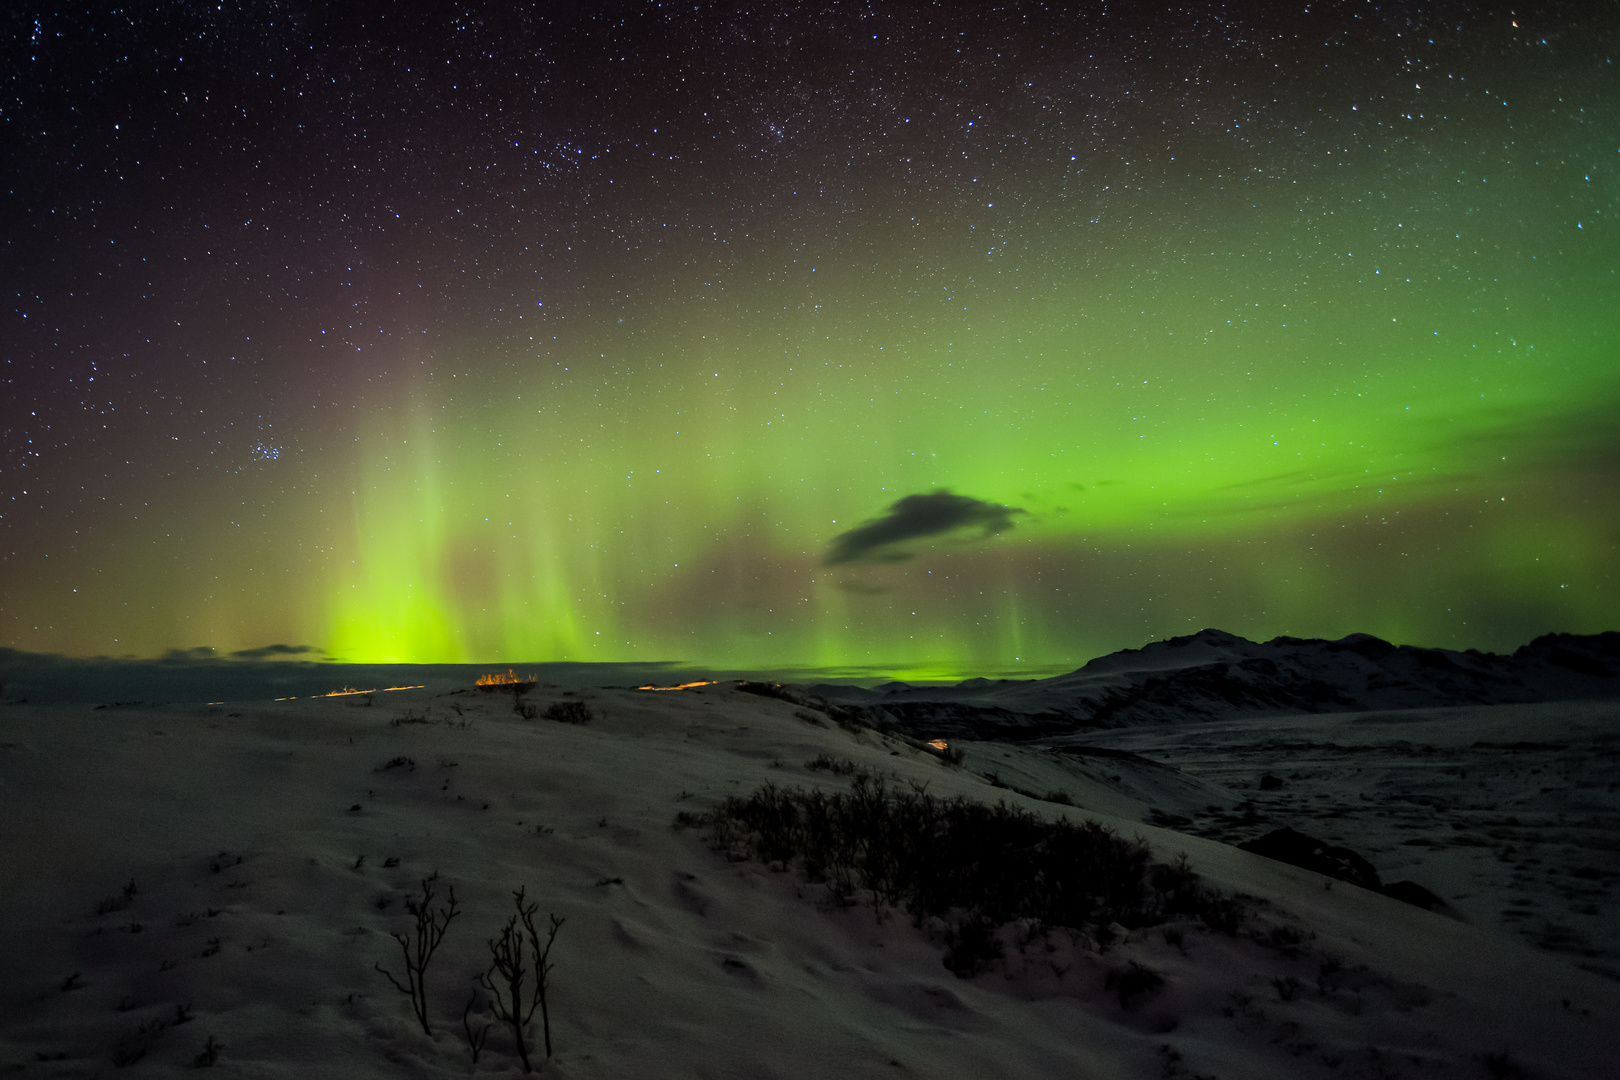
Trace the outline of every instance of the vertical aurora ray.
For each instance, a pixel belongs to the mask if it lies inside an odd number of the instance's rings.
[[[246,105],[288,120],[264,147],[210,142],[246,176],[274,158],[290,171],[238,206],[233,177],[175,157],[190,135],[130,157],[194,179],[186,234],[135,208],[118,234],[39,195],[36,278],[63,253],[58,308],[84,295],[81,372],[44,326],[69,326],[40,291],[24,358],[62,384],[0,403],[18,453],[0,463],[0,582],[0,643],[23,649],[146,654],[206,642],[225,652],[286,640],[356,662],[680,661],[731,668],[825,667],[935,676],[1060,670],[1106,651],[1211,625],[1256,638],[1372,632],[1401,642],[1503,649],[1550,629],[1592,633],[1620,622],[1620,295],[1620,81],[1612,57],[1620,20],[1569,9],[1532,21],[1475,9],[1450,19],[1397,4],[1291,13],[1195,6],[1157,15],[937,6],[937,25],[876,5],[868,27],[793,10],[744,34],[700,10],[539,29],[520,19],[397,43],[408,64],[298,39],[329,71],[278,98],[281,82],[239,86]],[[1002,527],[946,526],[828,563],[840,536],[941,490],[1007,514]],[[49,423],[84,435],[49,484],[33,458]],[[174,113],[160,79],[147,107],[154,126]],[[123,248],[170,230],[175,250]],[[86,292],[123,273],[123,296]]]
[[[1379,245],[1378,224],[1331,238],[1343,254],[1302,256],[1282,225],[1203,257],[1171,252],[1127,270],[1047,277],[1032,297],[1015,276],[977,267],[943,299],[892,300],[880,283],[909,278],[898,258],[814,287],[755,288],[734,315],[706,319],[695,337],[670,315],[578,347],[626,373],[621,387],[557,376],[578,361],[557,357],[544,376],[509,387],[477,382],[434,430],[420,420],[414,448],[377,456],[363,510],[365,585],[332,638],[335,654],[377,660],[398,640],[413,659],[700,658],[738,666],[883,664],[937,673],[1064,664],[1086,649],[1217,622],[1255,634],[1379,631],[1401,639],[1470,641],[1461,599],[1481,591],[1528,612],[1546,604],[1553,577],[1599,582],[1612,570],[1604,508],[1560,506],[1559,475],[1609,451],[1613,432],[1600,421],[1616,396],[1613,319],[1596,303],[1619,250],[1596,228],[1545,247],[1500,232],[1459,241],[1454,220],[1430,221],[1411,255]],[[828,540],[905,494],[944,488],[1029,511],[1012,532],[982,544],[947,538],[902,564],[822,567]],[[1166,568],[1189,557],[1219,563],[1226,588],[1186,581],[1131,604],[1117,579],[1184,578]],[[1584,627],[1613,617],[1607,599],[1550,602]],[[1576,522],[1554,529],[1501,510],[1508,497]],[[1394,562],[1376,557],[1391,519],[1414,521]],[[1553,292],[1515,262],[1544,261],[1561,288]],[[1330,556],[1311,536],[1345,532],[1360,537]],[[1131,551],[1150,551],[1144,567],[1122,571]],[[1180,246],[1209,248],[1210,237],[1181,235]],[[378,613],[397,613],[398,631],[381,630]]]

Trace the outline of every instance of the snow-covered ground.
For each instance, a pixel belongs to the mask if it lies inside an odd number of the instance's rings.
[[[521,699],[541,714],[552,703],[584,700],[596,718],[580,726],[518,715],[512,694],[426,690],[315,700],[105,708],[69,703],[0,705],[0,957],[0,1067],[24,1076],[157,1075],[208,1063],[226,1075],[319,1077],[517,1075],[510,1037],[495,1029],[475,1068],[462,1034],[463,1008],[521,886],[544,917],[561,915],[549,996],[555,1055],[541,1071],[561,1077],[1596,1077],[1620,1075],[1620,982],[1614,981],[1615,741],[1620,704],[1600,702],[1166,725],[1087,732],[1085,741],[1140,758],[977,741],[955,769],[903,739],[845,729],[818,710],[722,684],[669,692],[537,688]],[[939,936],[900,913],[833,904],[795,873],[729,858],[675,820],[766,784],[845,788],[849,780],[806,765],[824,753],[951,795],[1013,802],[1042,815],[1089,816],[1146,841],[1165,860],[1182,852],[1212,885],[1244,896],[1249,918],[1236,936],[1185,923],[1142,930],[1106,948],[1064,932],[1005,927],[1005,959],[967,980],[944,968]],[[1387,878],[1412,877],[1456,903],[1462,922],[1222,844],[1284,824],[1361,849]],[[426,878],[461,906],[427,972],[429,1037],[376,964],[399,973],[405,902]],[[1137,963],[1163,983],[1121,1002],[1117,977]],[[1536,947],[1540,920],[1576,935]]]
[[[1374,863],[1384,880],[1415,879],[1477,923],[1502,925],[1539,946],[1567,953],[1582,966],[1620,980],[1620,729],[1620,704],[1578,701],[1210,722],[1177,730],[1149,726],[1097,734],[1094,743],[1132,751],[1229,790],[1236,804],[1188,806],[1180,822],[1150,808],[1149,818],[1217,839],[1242,842],[1264,829],[1286,825],[1358,851]]]

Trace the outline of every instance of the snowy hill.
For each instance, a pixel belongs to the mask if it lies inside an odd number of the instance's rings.
[[[1042,680],[970,680],[951,686],[915,687],[897,683],[871,690],[827,685],[810,687],[808,693],[864,711],[873,723],[891,725],[917,737],[1026,739],[1062,737],[1080,729],[1111,728],[1149,722],[1535,702],[1620,696],[1620,633],[1542,636],[1509,655],[1397,646],[1363,633],[1331,640],[1280,637],[1260,644],[1215,629],[1097,658],[1073,673]]]

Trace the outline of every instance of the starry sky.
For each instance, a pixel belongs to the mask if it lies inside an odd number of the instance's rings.
[[[0,647],[73,656],[283,655],[365,662],[681,661],[741,668],[807,667],[939,677],[1060,672],[1105,652],[1213,625],[1252,638],[1372,633],[1402,643],[1504,650],[1546,631],[1620,628],[1620,13],[1610,4],[1378,3],[604,3],[500,4],[247,2],[48,6],[7,4],[1,116]]]

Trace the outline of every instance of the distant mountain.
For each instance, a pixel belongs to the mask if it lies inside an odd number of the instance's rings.
[[[1297,714],[1550,701],[1620,695],[1620,631],[1585,636],[1558,634],[1541,636],[1510,655],[1398,646],[1363,633],[1332,640],[1279,637],[1261,644],[1211,629],[1098,658],[1069,674],[1041,680],[970,680],[951,686],[916,687],[897,682],[873,689],[823,685],[808,690],[829,702],[860,710],[873,722],[927,738],[1045,738],[1085,728],[1118,727],[1143,723]]]

